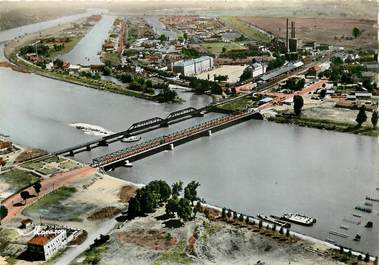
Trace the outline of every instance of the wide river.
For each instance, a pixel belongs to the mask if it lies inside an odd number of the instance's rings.
[[[317,223],[311,228],[293,226],[294,230],[324,240],[329,238],[345,246],[379,255],[379,203],[373,203],[373,213],[367,214],[355,211],[353,207],[364,204],[366,196],[379,198],[379,145],[378,138],[352,135],[253,120],[181,146],[172,151],[163,152],[135,163],[133,168],[117,168],[111,175],[138,183],[145,183],[154,179],[165,179],[170,183],[181,180],[186,183],[192,180],[197,180],[201,183],[200,194],[209,203],[234,209],[249,215],[255,215],[259,213],[280,215],[285,212],[298,212],[317,218]],[[96,137],[87,135],[68,125],[77,122],[99,125],[114,132],[128,128],[133,122],[157,116],[164,117],[172,111],[189,106],[199,107],[207,104],[212,100],[208,97],[181,92],[181,96],[186,99],[186,103],[180,105],[160,104],[135,98],[112,94],[41,77],[33,74],[24,74],[0,68],[0,133],[10,135],[15,142],[25,146],[42,148],[53,151],[72,145],[88,141]],[[78,17],[71,16],[47,22],[35,24],[0,33],[0,40],[5,41],[26,33],[33,32],[65,22],[74,20]],[[202,118],[192,119],[180,124],[144,135],[145,139],[181,128],[217,116],[212,114]],[[84,161],[123,147],[122,143],[80,154],[75,158]],[[90,44],[91,38],[83,38],[82,47],[92,47],[90,55],[97,54],[98,48]],[[94,36],[104,33],[104,23],[88,32]],[[349,235],[346,239],[329,234],[330,230]],[[374,221],[374,229],[363,228],[367,221]],[[363,237],[359,243],[352,240],[357,233]],[[341,230],[340,225],[348,226],[349,230]],[[353,213],[361,214],[361,218],[352,217]],[[361,221],[361,225],[351,224],[352,221]]]

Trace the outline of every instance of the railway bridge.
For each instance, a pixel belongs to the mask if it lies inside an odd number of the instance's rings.
[[[145,120],[137,122],[131,125],[127,130],[119,132],[90,141],[58,151],[53,153],[53,155],[66,155],[73,156],[77,153],[85,151],[90,151],[94,148],[101,146],[106,146],[114,142],[119,141],[125,137],[128,137],[144,133],[162,127],[169,127],[170,124],[174,124],[193,117],[199,117],[203,116],[207,108],[206,107],[199,109],[191,107],[183,109],[170,113],[166,118],[155,117]]]

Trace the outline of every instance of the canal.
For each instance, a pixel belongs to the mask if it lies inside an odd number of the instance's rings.
[[[285,212],[296,212],[306,214],[317,218],[316,226],[309,228],[294,225],[293,230],[324,240],[328,237],[345,246],[379,255],[379,232],[378,203],[374,204],[373,213],[369,214],[361,213],[361,225],[346,223],[344,219],[353,221],[354,206],[363,205],[366,196],[378,198],[379,193],[376,189],[379,185],[379,144],[377,138],[346,134],[253,120],[176,148],[136,162],[133,168],[120,168],[111,173],[116,177],[139,183],[145,183],[154,179],[165,179],[170,183],[181,180],[187,183],[192,180],[197,180],[201,183],[200,194],[208,203],[230,208],[251,215],[260,213],[281,215]],[[179,94],[187,100],[184,104],[162,104],[109,93],[45,78],[32,74],[24,74],[0,68],[0,91],[1,95],[0,114],[0,132],[11,136],[14,141],[21,145],[54,151],[97,138],[86,134],[68,125],[79,122],[98,125],[112,131],[119,131],[127,128],[134,122],[157,116],[164,117],[170,112],[190,106],[199,107],[211,103],[211,97],[199,96],[184,92]],[[214,117],[213,115],[202,118],[192,119],[180,124],[144,135],[144,139],[154,137]],[[79,154],[76,158],[82,161],[89,161],[95,157],[125,146],[119,143],[114,145]],[[349,231],[341,231],[349,235],[345,240],[328,234],[331,230],[341,232],[339,228],[341,224],[349,226]],[[38,24],[26,26],[31,33],[37,31],[42,27]],[[17,37],[13,33],[8,36],[2,31],[0,35],[5,40]],[[364,224],[369,220],[374,222],[374,228],[370,229],[364,228]],[[353,242],[354,234],[360,234],[363,239],[359,242]],[[91,54],[97,53],[97,48],[93,48]],[[55,20],[55,25],[64,21]]]

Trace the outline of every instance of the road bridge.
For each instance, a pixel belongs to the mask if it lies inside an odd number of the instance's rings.
[[[176,146],[193,140],[203,136],[210,136],[212,133],[244,121],[257,117],[261,117],[259,112],[247,111],[234,114],[228,115],[208,121],[186,129],[175,132],[171,134],[155,138],[146,142],[127,148],[93,159],[91,166],[103,168],[105,170],[115,167],[125,165],[126,161],[130,162],[135,161],[168,149],[172,150]]]

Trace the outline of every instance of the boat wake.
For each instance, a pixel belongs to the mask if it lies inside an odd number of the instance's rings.
[[[106,129],[100,126],[83,123],[73,123],[68,125],[70,126],[80,130],[84,133],[88,135],[99,136],[107,136],[113,134],[113,132]]]

